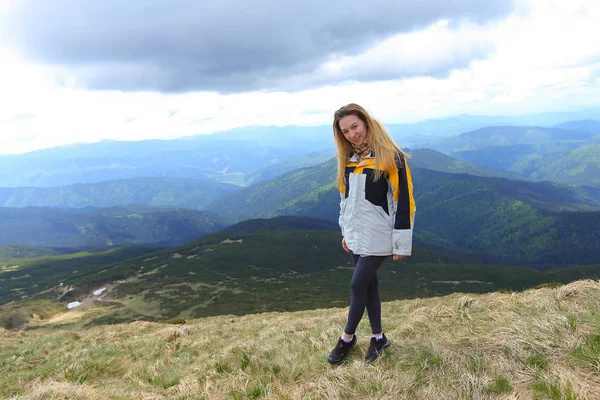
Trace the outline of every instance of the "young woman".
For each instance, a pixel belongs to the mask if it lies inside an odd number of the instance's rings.
[[[339,223],[342,231],[342,248],[350,254],[355,267],[351,283],[351,295],[349,313],[345,329],[328,358],[329,363],[338,364],[344,361],[349,352],[357,343],[355,332],[366,307],[373,336],[365,359],[369,362],[377,360],[390,342],[383,332],[381,325],[381,304],[378,288],[377,270],[389,255],[393,255],[393,261],[411,255],[415,206],[411,176],[405,154],[396,144],[382,125],[357,104],[349,104],[334,112],[333,131],[336,145],[338,166],[337,183],[341,196]]]

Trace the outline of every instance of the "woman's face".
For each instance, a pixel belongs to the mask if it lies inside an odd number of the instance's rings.
[[[367,129],[364,122],[360,118],[355,115],[347,115],[339,120],[338,124],[341,131],[346,139],[351,143],[357,145],[362,144],[367,134]]]

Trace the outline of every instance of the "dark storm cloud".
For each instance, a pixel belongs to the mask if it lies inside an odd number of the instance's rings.
[[[254,1],[228,0],[195,1],[187,0],[62,0],[44,1],[24,0],[13,4],[0,20],[0,34],[6,43],[34,61],[61,67],[63,73],[92,89],[149,90],[172,92],[196,90],[241,91],[256,89],[285,89],[298,85],[293,82],[295,76],[308,76],[332,55],[354,55],[386,37],[424,27],[440,19],[464,20],[483,22],[506,15],[512,8],[512,2],[504,0],[415,0],[331,1],[315,0],[293,1],[261,0]],[[364,70],[360,78],[364,80],[378,79],[380,71],[371,76]],[[353,76],[340,76],[329,79],[344,80]]]

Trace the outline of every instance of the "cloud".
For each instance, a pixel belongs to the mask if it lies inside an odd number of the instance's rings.
[[[489,22],[470,20],[441,20],[404,32],[387,34],[362,46],[349,47],[347,51],[328,53],[303,72],[281,67],[281,74],[261,72],[256,80],[242,79],[238,86],[228,86],[231,91],[249,87],[261,87],[260,78],[274,86],[301,88],[293,92],[257,90],[252,92],[228,93],[189,91],[191,86],[185,86],[186,93],[160,93],[149,90],[113,91],[88,90],[72,85],[73,76],[66,73],[62,87],[47,75],[56,69],[43,64],[36,64],[0,47],[0,153],[16,153],[76,142],[92,142],[110,138],[116,140],[167,139],[252,125],[330,125],[333,111],[345,103],[358,102],[385,123],[403,123],[464,113],[495,115],[510,115],[556,111],[575,110],[600,105],[600,41],[591,39],[600,36],[600,3],[596,0],[521,0],[518,10],[503,19]],[[88,68],[89,78],[109,80],[111,70],[102,78],[94,69],[98,62],[79,63],[79,68]],[[111,73],[123,75],[122,81],[136,80],[134,68],[129,75],[118,69]],[[77,64],[63,60],[62,65],[71,73]],[[148,81],[166,76],[156,67],[156,76]],[[112,58],[113,68],[125,61]],[[125,63],[134,66],[140,64],[133,58]],[[399,79],[392,78],[399,73],[407,75]]]
[[[229,92],[288,89],[299,85],[293,78],[298,77],[302,83],[318,83],[328,77],[330,83],[350,79],[371,80],[401,78],[415,75],[418,70],[405,62],[402,68],[364,68],[351,63],[359,54],[367,54],[374,47],[377,58],[383,54],[386,40],[433,25],[442,19],[458,25],[467,21],[477,25],[505,16],[512,11],[512,2],[504,0],[434,0],[412,1],[380,0],[375,2],[334,0],[330,1],[310,0],[287,2],[260,0],[250,3],[239,0],[192,1],[188,0],[150,0],[142,2],[135,0],[57,0],[45,2],[25,0],[10,4],[0,17],[0,37],[28,60],[54,66],[55,78],[65,85],[80,85],[92,89],[112,89],[130,91],[186,92],[195,90]],[[472,59],[487,55],[485,50],[477,46],[472,52],[464,52],[434,69],[430,64],[423,73],[443,74],[457,66],[464,66]],[[347,63],[337,74],[325,73],[331,62]]]
[[[315,73],[307,77],[307,81],[315,80],[322,84],[330,83],[342,79],[366,82],[398,79],[398,77],[407,78],[422,76],[439,77],[445,77],[453,70],[468,67],[473,60],[485,59],[491,56],[496,49],[488,27],[466,23],[451,27],[447,20],[442,20],[424,30],[397,35],[382,41],[360,54],[348,56],[336,57],[323,64]]]

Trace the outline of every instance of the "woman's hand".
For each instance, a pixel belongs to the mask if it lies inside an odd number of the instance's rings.
[[[347,246],[345,240],[345,238],[342,238],[342,246],[344,250],[348,253],[350,252],[350,250]]]
[[[401,259],[405,257],[406,256],[398,255],[394,254],[393,256],[393,260],[396,261]]]

